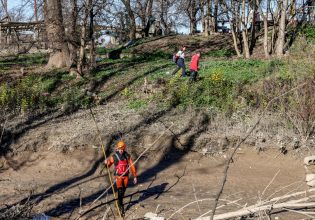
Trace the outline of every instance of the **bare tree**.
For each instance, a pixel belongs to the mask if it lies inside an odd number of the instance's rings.
[[[74,63],[77,58],[77,52],[78,48],[77,43],[77,27],[78,13],[78,9],[77,0],[70,0],[71,14],[70,22],[69,33],[70,42],[69,46],[71,58],[71,63]]]
[[[252,8],[251,12],[252,18],[251,16],[251,21],[248,21],[251,23],[250,36],[251,36],[250,41],[250,47],[249,45],[250,54],[252,54],[256,43],[256,21],[257,9],[256,0],[253,0],[249,2],[251,8]]]
[[[145,29],[150,16],[152,15],[152,12],[153,0],[137,0],[137,9],[136,13],[137,13],[141,21],[142,28]]]
[[[240,23],[239,11],[240,5],[240,1],[236,1],[232,0],[230,1],[230,5],[228,5],[228,2],[223,1],[221,2],[223,10],[224,13],[226,14],[229,21],[230,26],[232,35],[233,43],[235,51],[238,57],[241,57],[241,52],[240,52],[238,40],[237,35],[240,31],[239,25]]]
[[[248,16],[246,16],[246,9],[248,12],[248,8],[246,8],[245,0],[242,0],[241,18],[241,28],[243,43],[243,50],[245,59],[250,57],[248,41],[247,26],[248,22],[247,21]]]
[[[268,58],[270,57],[269,53],[268,40],[268,10],[269,0],[266,1],[267,4],[266,9],[266,13],[263,12],[262,6],[262,2],[259,2],[259,0],[257,0],[257,2],[259,13],[263,19],[264,33],[264,38],[263,45],[265,57]]]
[[[1,0],[2,5],[3,7],[4,13],[6,17],[6,19],[10,21],[11,20],[11,16],[9,14],[8,9],[8,5],[7,0]]]
[[[214,32],[218,32],[218,12],[219,4],[219,0],[214,0],[214,4],[213,17],[213,24]]]
[[[189,0],[187,1],[182,1],[183,4],[181,5],[184,10],[186,14],[189,19],[190,34],[196,34],[197,30],[197,20],[198,20],[196,16],[199,9],[199,5],[197,4],[197,0]],[[181,9],[180,7],[179,9]]]
[[[70,67],[70,56],[68,46],[65,40],[65,32],[63,22],[62,9],[61,4],[61,0],[44,0],[44,7],[45,23],[48,40],[51,51],[49,59],[47,66],[48,68],[53,67],[61,68],[62,67]]]
[[[84,7],[84,12],[82,21],[81,26],[80,46],[79,53],[79,57],[77,65],[77,69],[80,74],[83,74],[83,68],[86,63],[86,55],[85,51],[87,39],[86,41],[87,29],[87,27],[88,19],[90,15],[90,8],[93,6],[89,3],[91,3],[91,0],[86,1],[88,2],[84,2],[83,9]]]
[[[284,56],[283,55],[285,41],[285,37],[286,21],[286,15],[288,4],[288,0],[283,0],[281,1],[280,12],[280,19],[278,36],[276,46],[275,52],[278,57]]]
[[[134,13],[132,9],[130,0],[122,0],[123,3],[127,11],[129,20],[129,36],[130,40],[135,40],[136,38],[136,24],[135,17]]]
[[[38,21],[38,15],[37,10],[38,12],[37,0],[34,0],[34,13],[35,21]]]

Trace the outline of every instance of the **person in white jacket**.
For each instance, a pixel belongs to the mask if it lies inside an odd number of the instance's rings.
[[[175,75],[181,68],[182,70],[182,75],[180,76],[186,76],[185,59],[185,52],[186,48],[183,46],[176,54],[176,63],[177,67],[176,68],[173,72],[172,75]]]

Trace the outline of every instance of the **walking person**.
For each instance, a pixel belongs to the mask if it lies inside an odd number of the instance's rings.
[[[191,60],[189,68],[190,66],[190,81],[193,82],[191,81],[196,81],[197,76],[198,74],[199,66],[200,52],[198,51],[192,56]]]
[[[133,180],[134,184],[137,184],[137,179],[136,170],[132,161],[130,154],[125,151],[126,147],[126,145],[124,141],[119,141],[117,144],[117,149],[113,155],[111,155],[107,160],[106,158],[104,162],[108,167],[109,168],[113,163],[115,167],[115,171],[114,176],[115,174],[116,187],[118,194],[118,205],[121,215],[124,216],[124,208],[123,201],[124,195],[128,185],[129,177],[129,169],[130,169],[132,173],[134,178]]]
[[[181,50],[178,51],[175,56],[177,57],[176,60],[177,67],[176,68],[173,72],[172,75],[175,75],[181,68],[182,70],[182,75],[180,76],[186,76],[185,59],[185,53],[184,53],[186,49],[185,47],[182,47]]]

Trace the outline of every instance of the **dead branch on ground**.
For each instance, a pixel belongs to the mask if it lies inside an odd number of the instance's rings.
[[[0,220],[13,219],[26,219],[31,216],[31,212],[34,206],[34,203],[31,201],[30,200],[31,195],[30,195],[27,200],[26,202],[17,204],[13,206],[10,206],[6,205],[7,207],[0,210]]]

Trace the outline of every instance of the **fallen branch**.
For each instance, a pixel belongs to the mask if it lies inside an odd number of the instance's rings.
[[[311,202],[309,203],[296,203],[298,204],[292,203],[281,203],[273,205],[268,205],[257,207],[252,209],[248,209],[248,208],[232,212],[222,214],[214,216],[214,219],[217,220],[227,219],[236,218],[238,217],[250,215],[258,212],[267,210],[271,211],[271,210],[288,208],[295,209],[308,208],[315,207],[315,202]],[[202,218],[197,220],[207,220],[211,218],[209,217],[206,217]]]
[[[204,199],[196,200],[185,205],[170,215],[167,219],[167,220],[171,219],[174,215],[180,212],[186,208],[187,207],[193,204],[198,203],[203,201],[207,201],[214,200],[214,198],[208,198]],[[221,199],[221,201],[223,201],[227,202],[227,204],[219,206],[218,208],[221,208],[229,204],[233,204],[234,203],[236,204],[237,201],[242,200],[240,199],[234,201],[230,201],[225,199]],[[212,210],[208,211],[211,212],[211,211]],[[205,215],[204,213],[203,215]]]
[[[280,197],[278,197],[271,199],[271,200],[258,203],[251,206],[245,207],[239,210],[222,214],[216,215],[214,217],[215,220],[218,219],[224,219],[235,218],[252,214],[263,211],[269,211],[277,209],[284,209],[282,210],[291,209],[295,209],[308,208],[315,207],[315,202],[311,202],[307,203],[308,200],[315,198],[315,195],[310,195],[306,197],[300,199],[292,200],[276,204],[279,200],[287,199],[287,198],[299,196],[301,195],[310,193],[315,191],[315,189],[311,189],[309,190],[303,191]],[[201,220],[209,220],[210,216],[205,217],[201,218],[203,216],[201,216],[196,219]]]

